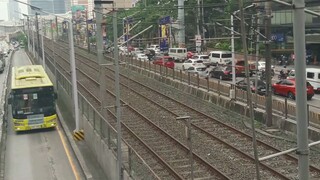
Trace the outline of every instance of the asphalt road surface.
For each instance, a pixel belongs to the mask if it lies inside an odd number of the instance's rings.
[[[50,129],[30,131],[21,133],[17,133],[13,131],[12,122],[10,121],[11,115],[7,118],[9,119],[7,134],[5,158],[5,180],[58,180],[67,180],[80,179],[82,175],[79,170],[79,166],[72,153],[60,125],[54,129]],[[31,63],[24,50],[18,50],[14,55],[12,65],[15,66],[27,65]],[[9,108],[9,114],[11,114],[11,108]]]
[[[310,106],[311,104],[310,109],[311,110],[315,112],[320,112],[320,94],[315,94],[312,99],[307,101],[307,102]],[[278,81],[278,77],[279,71],[284,67],[280,66],[275,66],[275,73],[276,73],[272,80],[273,84],[274,83]],[[182,69],[182,63],[175,63],[175,68],[178,69]],[[275,95],[273,95],[273,98],[276,99],[280,99],[284,100],[285,98],[286,97]],[[236,77],[236,82],[243,79],[243,77]],[[287,69],[294,69],[294,67],[292,66],[287,66],[286,70]],[[290,100],[287,102],[294,104],[295,104],[295,102],[294,100]],[[232,81],[228,80],[230,81],[225,81],[223,82],[232,84]],[[212,82],[213,81],[218,79],[211,78]],[[320,68],[319,66],[316,66],[316,68]],[[313,67],[315,66],[311,66],[309,67]],[[209,67],[212,68],[212,67],[213,66]]]

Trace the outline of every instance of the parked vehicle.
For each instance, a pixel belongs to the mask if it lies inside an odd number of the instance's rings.
[[[197,67],[190,67],[185,71],[191,73],[195,75],[199,74],[200,77],[207,77],[208,75],[208,71],[206,66],[201,66]]]
[[[231,80],[232,78],[232,68],[229,66],[217,66],[213,68],[209,73],[209,77],[215,78],[223,80]]]
[[[198,60],[202,60],[204,65],[209,66],[207,65],[211,65],[210,64],[209,56],[207,55],[195,55],[191,58],[189,59]]]
[[[187,59],[189,59],[193,57],[194,53],[190,51],[188,51],[187,54]]]
[[[168,56],[162,56],[162,57],[153,61],[153,64],[155,64],[167,67],[173,69],[174,69],[174,59],[172,57]]]
[[[145,54],[139,53],[141,54],[136,54],[136,59],[142,61],[147,61],[148,59],[148,58]]]
[[[232,52],[228,51],[211,51],[209,54],[210,63],[213,65],[222,64],[220,65],[225,65],[232,61]]]
[[[276,83],[272,85],[272,90],[274,94],[278,94],[284,96],[285,96],[291,99],[295,99],[296,93],[296,82],[294,78],[290,79],[285,79],[281,80]],[[306,85],[307,97],[308,100],[311,100],[314,95],[314,91],[312,85],[307,81]]]
[[[266,93],[266,84],[265,82],[261,80],[257,80],[257,87],[255,84],[255,78],[250,78],[250,88],[253,93],[255,93],[255,92],[257,88],[257,94],[261,95],[265,95]],[[247,90],[247,83],[246,79],[242,80],[241,80],[236,83],[236,87],[243,90]]]
[[[316,68],[306,68],[306,80],[310,82],[310,84],[314,87],[314,91],[318,93],[320,93],[320,69]],[[295,76],[295,70],[291,70],[288,74],[288,78],[294,78]]]
[[[186,60],[182,65],[182,70],[185,70],[189,68],[189,67],[193,67],[206,66],[204,65],[202,60],[188,59],[190,60]]]
[[[184,62],[187,58],[187,49],[185,48],[169,48],[169,50],[168,55],[173,58],[177,63],[177,61],[181,62]]]
[[[245,74],[245,61],[243,60],[237,60],[235,66],[236,64],[236,68],[239,74],[241,74],[243,77]],[[249,63],[249,73],[250,77],[255,73],[256,69],[255,64],[251,62],[247,62]]]

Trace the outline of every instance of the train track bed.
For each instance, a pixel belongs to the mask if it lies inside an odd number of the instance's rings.
[[[191,107],[195,107],[199,110],[217,119],[223,120],[227,120],[228,124],[246,133],[252,133],[239,122],[247,120],[247,118],[235,113],[229,111],[218,106],[214,106],[213,104],[202,101],[190,95],[187,95],[169,87],[163,85],[159,86],[159,82],[149,79],[134,72],[130,72],[127,70],[121,70],[122,74],[126,74],[135,79],[143,82],[165,94],[187,104]],[[236,163],[237,159],[234,158],[230,160],[229,164],[227,164],[228,160],[216,156],[224,154],[229,157],[233,152],[229,151],[225,152],[218,152],[224,148],[218,145],[209,147],[208,146],[202,147],[208,144],[208,135],[198,133],[198,134],[194,135],[195,146],[199,147],[200,151],[195,148],[195,152],[201,154],[206,154],[206,159],[213,161],[213,163],[221,163],[220,168],[226,171],[230,171],[229,174],[235,173],[236,174],[233,179],[245,179],[254,177],[254,166],[252,166],[252,162],[249,163],[238,157],[239,164]],[[174,137],[180,137],[181,142],[187,144],[183,135],[183,131],[184,127],[181,123],[177,123],[169,114],[164,113],[162,118],[156,122],[158,126],[173,134]],[[124,89],[126,88],[121,87],[121,92],[125,97],[129,97],[132,99],[125,98],[135,107],[139,107],[139,111],[143,112],[143,114],[151,114],[155,116],[148,119],[159,119],[160,114],[150,113],[150,111],[157,112],[157,107],[153,104],[147,103],[138,98],[134,99],[134,93]],[[282,169],[282,173],[287,174],[292,174],[288,176],[293,178],[296,171],[289,168],[283,168],[291,164],[281,163],[282,159],[280,158],[276,158],[277,161],[269,162],[270,165],[279,169]],[[279,147],[286,149],[293,146],[293,143],[285,142],[267,137],[267,143],[272,144],[272,146]],[[142,91],[140,86],[130,81],[125,82],[125,77],[120,81],[133,87],[132,92],[137,85],[135,91]],[[91,72],[94,68],[82,67],[81,64],[85,65],[85,63],[76,63],[83,68],[91,77],[98,73]],[[230,135],[225,131],[227,130],[220,127],[218,128],[213,125],[214,129],[222,129],[216,132],[218,135],[225,136]],[[177,112],[177,114],[185,115],[189,112],[191,116],[197,117],[197,115],[187,111],[172,109]],[[203,129],[206,127],[210,127],[210,123],[204,123],[200,120],[193,123],[196,124],[204,125]],[[245,170],[239,170],[240,159],[246,166]],[[242,145],[251,141],[242,141],[237,144],[241,150]],[[249,143],[244,150],[246,150],[251,153],[253,152]],[[266,140],[265,136],[258,134],[258,138]],[[266,172],[262,177],[273,177]],[[153,99],[158,96],[153,94],[149,92]],[[311,151],[315,156],[319,156],[319,153]],[[313,177],[319,177],[317,173],[313,172]],[[90,66],[97,67],[92,61]],[[218,144],[211,140],[209,144]],[[238,166],[230,166],[232,162]],[[92,88],[90,91],[96,91],[96,88]],[[112,80],[107,84],[112,85]],[[107,87],[112,90],[112,86]],[[227,165],[221,164],[222,161]],[[154,109],[148,108],[153,106]],[[273,153],[272,151],[265,153]],[[263,151],[263,148],[258,150]],[[85,83],[89,83],[87,80]],[[236,155],[232,156],[236,158]],[[277,179],[276,177],[271,179]]]

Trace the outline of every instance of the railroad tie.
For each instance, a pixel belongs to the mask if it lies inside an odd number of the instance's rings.
[[[73,138],[78,141],[84,140],[84,134],[83,130],[78,130],[80,131],[74,131],[73,134]]]

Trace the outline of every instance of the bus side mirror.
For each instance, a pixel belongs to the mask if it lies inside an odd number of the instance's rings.
[[[54,93],[54,98],[55,100],[59,98],[58,97],[57,93]]]

